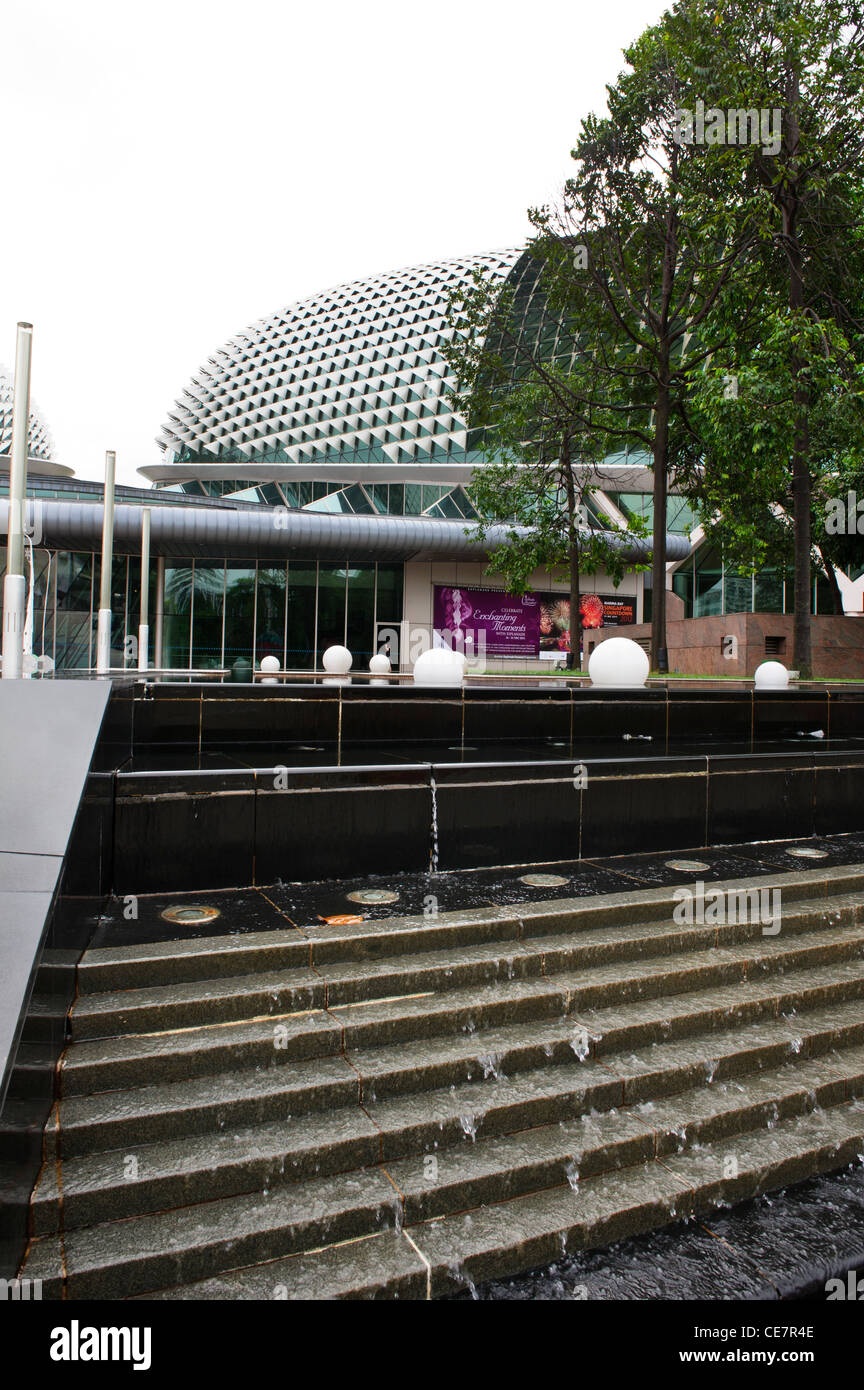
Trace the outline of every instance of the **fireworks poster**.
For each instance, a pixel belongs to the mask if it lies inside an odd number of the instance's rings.
[[[570,600],[566,595],[551,593],[538,594],[540,605],[540,638],[539,651],[544,652],[567,652],[570,648]],[[580,608],[580,627],[583,631],[605,627],[631,624],[635,622],[635,600],[631,598],[617,598],[591,594],[581,595]]]

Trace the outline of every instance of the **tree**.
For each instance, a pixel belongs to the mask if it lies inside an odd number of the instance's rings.
[[[670,480],[699,456],[700,441],[688,408],[694,381],[707,362],[723,351],[730,326],[713,314],[739,264],[747,259],[755,237],[749,210],[730,209],[728,171],[704,163],[682,139],[681,113],[695,97],[695,73],[677,60],[666,17],[624,52],[630,68],[608,90],[608,117],[587,117],[572,155],[578,170],[566,184],[560,207],[535,209],[531,218],[539,234],[540,252],[550,266],[550,302],[571,315],[594,337],[595,380],[600,389],[590,403],[607,440],[645,449],[653,467],[652,667],[666,670],[666,514]]]
[[[486,460],[473,476],[471,495],[480,517],[473,534],[484,541],[492,525],[509,524],[507,541],[491,551],[489,570],[504,577],[512,593],[525,593],[537,568],[568,573],[571,618],[568,667],[580,664],[581,574],[603,567],[617,586],[625,574],[624,552],[619,527],[611,520],[600,521],[590,497],[598,485],[598,431],[593,428],[587,401],[593,362],[579,335],[564,317],[556,321],[552,348],[543,330],[544,298],[534,280],[534,314],[540,320],[526,329],[514,305],[513,291],[500,288],[478,270],[472,286],[452,294],[449,309],[454,334],[442,354],[459,382],[452,403],[470,420],[472,449]]]
[[[761,290],[758,319],[731,336],[693,395],[706,445],[704,484],[708,516],[740,556],[749,543],[754,564],[766,547],[790,538],[786,518],[791,517],[791,558],[795,587],[795,662],[803,677],[812,674],[811,603],[813,564],[821,567],[833,544],[823,529],[819,547],[813,541],[813,518],[821,516],[831,479],[860,457],[862,364],[864,353],[862,226],[864,203],[864,48],[864,11],[858,0],[774,0],[756,7],[736,0],[680,0],[669,21],[671,51],[680,71],[686,59],[703,74],[705,105],[769,117],[780,138],[755,140],[740,150],[728,194],[757,229],[759,257],[744,267],[737,288],[717,310],[731,326],[746,277]],[[720,378],[737,383],[733,397],[720,390]],[[716,159],[716,149],[704,148],[705,168]]]

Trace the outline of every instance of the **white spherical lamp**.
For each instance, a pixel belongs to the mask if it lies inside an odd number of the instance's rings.
[[[268,677],[263,678],[262,684],[272,685],[279,683],[272,678],[272,674],[278,672],[280,668],[280,663],[278,658],[269,654],[261,659],[260,666],[261,673],[268,673]]]
[[[789,672],[782,663],[775,661],[765,661],[758,666],[754,674],[755,688],[759,690],[778,690],[787,689],[789,684]]]
[[[631,639],[616,637],[604,640],[595,647],[589,659],[588,670],[593,687],[628,689],[643,688],[650,672],[649,659],[642,647]]]
[[[414,664],[413,675],[415,684],[424,686],[457,687],[462,686],[464,674],[464,665],[459,655],[446,648],[431,648],[420,655]]]
[[[326,649],[323,655],[322,662],[324,669],[335,674],[344,675],[351,669],[353,658],[351,653],[346,647],[337,644]]]
[[[388,674],[391,670],[391,664],[388,657],[382,652],[372,656],[369,662],[369,671],[375,675],[383,675]]]

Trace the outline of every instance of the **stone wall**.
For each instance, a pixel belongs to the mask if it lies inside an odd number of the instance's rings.
[[[762,661],[774,658],[790,668],[794,668],[793,615],[764,613],[719,615],[692,619],[675,618],[671,612],[667,622],[667,641],[670,671],[696,675],[723,677],[751,676]],[[825,678],[851,677],[864,679],[864,617],[823,615],[812,618],[814,675]],[[624,635],[643,643],[650,640],[650,624],[643,623],[623,629],[610,629],[586,633],[585,663],[593,645],[605,638]],[[670,593],[667,599],[681,601]],[[765,639],[776,639],[770,645]],[[766,651],[766,644],[775,649]]]

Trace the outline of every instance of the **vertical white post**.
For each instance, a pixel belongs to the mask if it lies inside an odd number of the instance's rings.
[[[104,492],[100,603],[97,624],[97,652],[96,669],[98,673],[107,673],[110,668],[111,622],[111,588],[113,553],[114,509],[114,491],[116,456],[113,451],[106,451]]]
[[[29,432],[30,378],[33,325],[19,321],[17,328],[8,513],[7,568],[3,591],[2,676],[8,679],[21,679],[23,669],[23,639],[25,622],[26,584],[23,572],[24,525],[25,518]]]
[[[138,671],[146,671],[148,667],[149,625],[149,576],[150,554],[151,508],[142,508],[140,607],[138,638]]]

